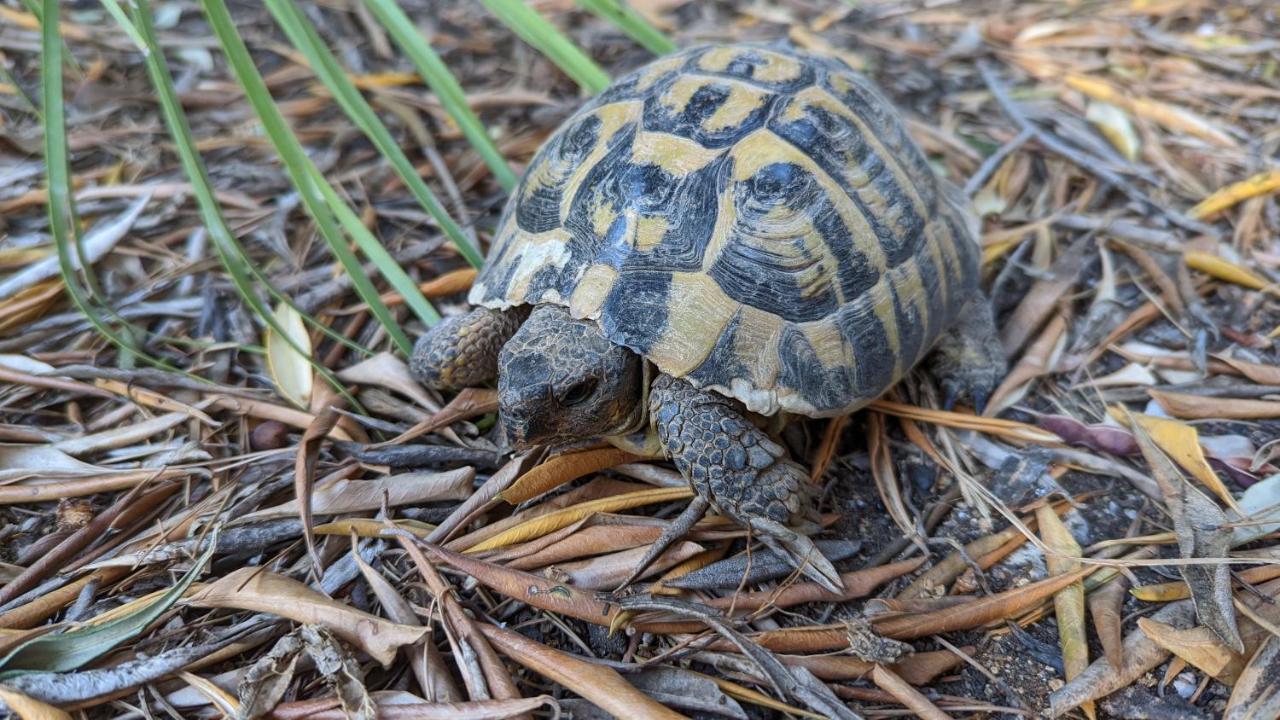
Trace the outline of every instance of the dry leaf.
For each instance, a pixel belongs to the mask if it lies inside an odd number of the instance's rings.
[[[528,520],[469,548],[467,552],[479,552],[503,547],[536,538],[567,526],[594,513],[608,513],[658,503],[691,498],[693,494],[692,488],[654,488],[585,502]]]
[[[1089,664],[1085,616],[1084,589],[1082,580],[1078,580],[1054,594],[1054,605],[1065,674],[1065,680],[1069,681],[1083,672]],[[1036,515],[1042,539],[1052,554],[1047,554],[1045,560],[1050,573],[1054,575],[1064,575],[1079,571],[1081,550],[1079,545],[1050,505],[1042,505],[1037,510]],[[1080,709],[1092,719],[1097,715],[1091,703],[1083,703]]]
[[[1243,420],[1280,418],[1280,402],[1274,401],[1232,398],[1210,397],[1149,389],[1148,393],[1169,415],[1186,419],[1238,419]]]
[[[311,492],[311,511],[313,515],[334,515],[380,509],[384,503],[391,507],[449,500],[462,500],[470,495],[475,475],[474,468],[466,467],[443,472],[423,471],[406,473],[373,480],[351,480],[341,476],[332,481],[318,483]],[[262,519],[272,517],[299,516],[299,504],[296,499],[248,514],[241,519]],[[352,473],[350,468],[338,472]]]
[[[1240,675],[1234,687],[1222,720],[1257,720],[1280,717],[1280,636],[1271,635],[1259,648]]]
[[[1188,214],[1195,219],[1205,219],[1250,198],[1280,190],[1280,170],[1268,170],[1222,188],[1214,192],[1192,208]]]
[[[308,408],[313,387],[313,370],[310,361],[312,351],[311,342],[300,314],[288,303],[280,303],[272,314],[283,335],[270,327],[266,332],[265,343],[268,370],[281,396],[300,408]]]
[[[1107,660],[1116,669],[1123,667],[1123,659],[1122,609],[1129,581],[1125,575],[1119,575],[1088,595],[1088,605],[1095,629]]]
[[[1135,630],[1124,639],[1123,667],[1115,668],[1104,658],[1094,661],[1084,672],[1050,695],[1049,701],[1052,716],[1058,717],[1088,702],[1095,701],[1131,684],[1140,677],[1166,660],[1170,654],[1139,630]],[[1151,615],[1151,619],[1182,628],[1190,627],[1194,620],[1194,606],[1189,600],[1168,605]]]
[[[1107,82],[1094,78],[1070,73],[1064,80],[1068,86],[1096,100],[1114,104],[1135,114],[1152,120],[1172,130],[1184,132],[1209,142],[1228,147],[1234,147],[1238,144],[1229,136],[1201,117],[1185,109],[1134,95],[1130,92],[1118,90]]]
[[[499,493],[498,497],[512,505],[519,505],[574,480],[605,469],[642,459],[616,447],[606,447],[555,456],[527,472],[508,488]]]
[[[649,698],[629,684],[615,671],[607,667],[586,662],[533,641],[515,632],[484,623],[476,623],[479,630],[497,649],[523,666],[575,692],[616,717],[638,720],[677,720],[684,717]]]
[[[596,624],[608,626],[612,617],[617,611],[617,607],[597,598],[595,594],[581,591],[571,586],[533,574],[482,561],[434,545],[425,545],[441,561],[469,575],[482,584],[502,594],[546,611],[565,615]]]
[[[1215,679],[1230,685],[1244,667],[1246,658],[1241,654],[1233,651],[1225,646],[1214,631],[1204,626],[1182,629],[1147,618],[1139,618],[1138,628],[1154,642]]]
[[[1128,160],[1133,161],[1138,157],[1140,141],[1127,114],[1117,106],[1106,102],[1095,101],[1089,103],[1085,118],[1095,125],[1113,146]]]
[[[1131,420],[1135,437],[1152,474],[1161,487],[1166,507],[1173,520],[1181,557],[1188,559],[1225,559],[1230,548],[1231,532],[1227,515],[1202,492],[1184,479],[1170,460],[1156,445],[1140,424]],[[1244,648],[1237,626],[1232,602],[1230,568],[1224,561],[1210,564],[1186,564],[1179,567],[1189,587],[1199,621],[1214,630],[1233,649],[1242,653]]]
[[[873,682],[881,689],[889,693],[903,705],[912,711],[916,716],[925,720],[950,720],[950,716],[943,712],[925,696],[900,677],[882,665],[876,663],[871,675]]]
[[[336,373],[336,377],[344,382],[381,387],[399,392],[423,407],[434,412],[440,409],[437,403],[427,395],[420,384],[412,378],[405,363],[399,358],[389,352],[382,352]]]
[[[1191,474],[1237,512],[1243,513],[1230,491],[1212,470],[1202,450],[1199,435],[1196,428],[1176,420],[1141,414],[1132,416],[1154,443],[1179,465]]]
[[[205,586],[187,600],[190,605],[209,608],[231,608],[273,614],[301,623],[321,625],[356,646],[385,667],[389,667],[399,647],[416,643],[425,636],[429,629],[398,624],[361,611],[329,598],[297,581],[256,567],[243,567]]]

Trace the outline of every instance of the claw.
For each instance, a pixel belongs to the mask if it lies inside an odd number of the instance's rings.
[[[656,559],[676,541],[688,533],[692,528],[705,514],[711,503],[702,496],[695,496],[683,512],[663,530],[659,537],[651,546],[643,558],[633,569],[626,578],[612,593],[616,596],[639,577],[652,563]]]
[[[944,411],[952,411],[959,397],[960,392],[960,388],[958,384],[953,382],[946,382],[943,386],[944,395],[943,404]]]
[[[973,400],[976,414],[981,415],[984,413],[992,392],[987,386],[971,388],[970,393]]]
[[[833,565],[821,552],[810,538],[773,521],[762,518],[752,518],[750,524],[753,530],[757,531],[762,542],[780,556],[788,558],[794,566],[800,569],[802,573],[832,593],[841,594],[845,591],[843,581]]]

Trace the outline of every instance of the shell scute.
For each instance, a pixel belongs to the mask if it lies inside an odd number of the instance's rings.
[[[936,177],[897,113],[870,83],[836,59],[810,56],[779,44],[697,48],[660,59],[624,77],[569,119],[538,152],[505,212],[470,300],[491,307],[550,302],[566,305],[575,317],[597,320],[605,336],[642,354],[665,372],[738,399],[753,411],[833,415],[854,410],[878,396],[926,354],[974,291],[977,278],[976,226],[955,192]]]

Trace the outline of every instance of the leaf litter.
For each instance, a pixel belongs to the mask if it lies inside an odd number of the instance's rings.
[[[627,5],[678,44],[786,37],[799,46],[837,54],[871,76],[902,111],[933,167],[971,195],[983,212],[984,286],[992,293],[1011,367],[983,416],[945,409],[929,378],[915,372],[865,414],[789,425],[780,438],[823,486],[821,549],[838,564],[846,591],[837,595],[797,576],[737,527],[711,515],[620,595],[609,594],[688,501],[689,491],[667,465],[604,446],[538,450],[508,459],[491,388],[440,397],[412,383],[378,304],[412,337],[422,331],[424,301],[367,266],[377,293],[363,296],[327,253],[193,2],[156,8],[177,88],[224,214],[254,271],[297,305],[262,296],[288,342],[257,315],[199,231],[205,224],[165,132],[135,45],[102,7],[85,5],[62,17],[73,182],[100,301],[144,332],[131,341],[169,367],[152,370],[97,336],[58,282],[38,151],[39,23],[29,3],[0,3],[0,168],[0,272],[0,702],[23,717],[156,714],[167,702],[194,716],[365,717],[718,716],[994,717],[1077,711],[1105,717],[1270,717],[1279,712],[1280,474],[1274,460],[1280,429],[1280,171],[1273,167],[1280,92],[1274,10],[1263,3],[1123,2],[1104,7],[1041,2],[769,4],[635,0]],[[438,97],[378,19],[386,2],[309,6],[304,14],[459,226],[442,231],[386,157],[368,145],[263,9],[238,4],[234,18],[282,112],[321,171],[421,294],[446,316],[461,309],[475,272],[444,236],[490,239],[510,178],[470,142],[484,134],[517,172],[582,97],[572,77],[618,76],[652,57],[610,20],[612,2],[529,4],[599,66],[567,76],[499,21],[509,3],[399,2],[461,85],[461,96]],[[469,104],[484,125],[459,125],[458,104]]]

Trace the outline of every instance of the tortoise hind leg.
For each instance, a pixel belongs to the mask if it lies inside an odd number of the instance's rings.
[[[730,399],[696,388],[686,381],[661,374],[653,383],[650,394],[650,417],[665,451],[700,498],[753,531],[768,546],[781,557],[787,558],[807,575],[834,593],[843,590],[838,573],[809,538],[792,528],[817,529],[816,503],[809,493],[810,485],[807,472],[785,456],[785,450],[749,421]],[[673,523],[671,527],[691,525],[683,514],[684,523]]]
[[[445,318],[435,325],[416,342],[409,364],[411,374],[425,385],[440,390],[474,387],[492,381],[497,377],[498,357],[502,347],[518,329],[523,319],[521,309],[501,311],[484,308],[477,308],[465,314]]]
[[[954,325],[942,335],[929,358],[929,370],[941,387],[945,408],[950,410],[958,399],[969,397],[978,413],[982,412],[996,387],[1006,373],[1006,361],[990,305],[986,298],[980,295],[967,303]]]

